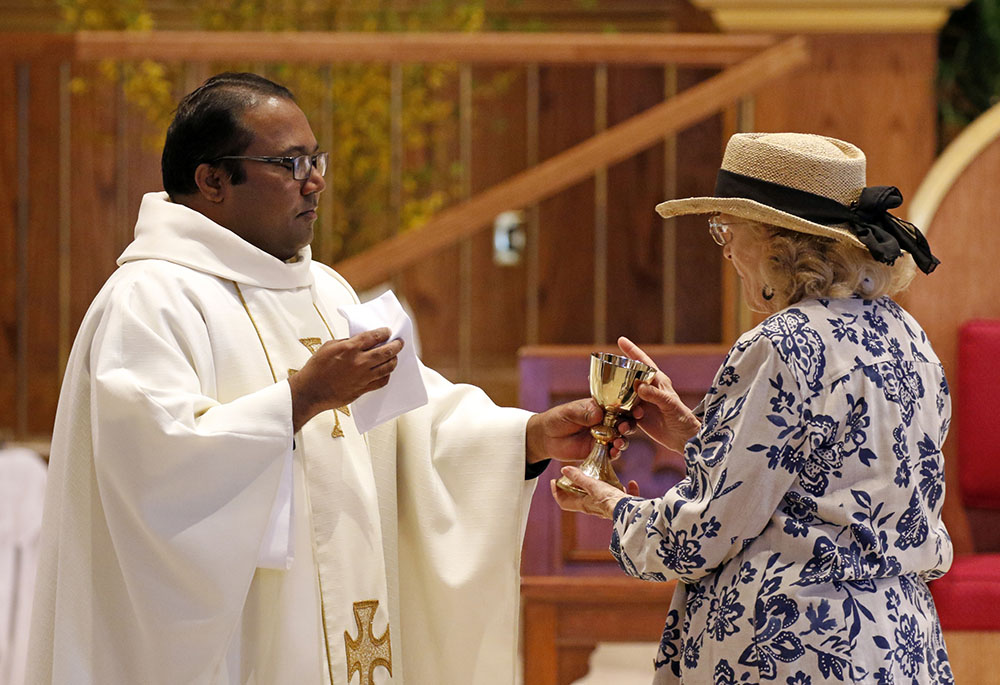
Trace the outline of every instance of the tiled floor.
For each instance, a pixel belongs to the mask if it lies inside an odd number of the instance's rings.
[[[590,670],[587,676],[574,682],[573,685],[650,685],[653,674],[652,664],[658,645],[654,643],[601,643],[590,657]]]
[[[657,643],[601,643],[591,656],[590,671],[587,676],[576,681],[573,685],[650,685],[653,673],[653,662],[657,649]]]

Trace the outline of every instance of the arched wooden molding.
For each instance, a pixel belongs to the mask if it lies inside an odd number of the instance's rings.
[[[992,143],[1000,136],[1000,104],[994,106],[978,117],[959,134],[938,158],[921,183],[912,199],[906,204],[908,220],[922,228],[925,235],[931,230],[935,216],[945,196],[968,166]]]
[[[972,318],[1000,318],[1000,281],[994,275],[1000,259],[1000,235],[995,228],[1000,222],[1000,205],[996,200],[997,171],[1000,167],[1000,104],[979,117],[962,132],[937,159],[911,200],[904,202],[905,215],[927,234],[933,253],[943,262],[930,277],[918,273],[910,288],[898,297],[902,305],[915,316],[924,328],[945,368],[954,401],[957,378],[956,358],[957,330],[962,323]],[[992,512],[966,510],[960,501],[956,458],[959,421],[954,420],[944,447],[948,488],[944,513],[957,553],[970,553],[985,546],[994,547],[997,537],[992,532],[997,523]]]
[[[833,3],[828,0],[691,0],[695,6],[710,13],[716,24],[723,30],[729,32],[830,33],[937,33],[947,20],[951,9],[965,5],[968,0],[850,0]]]

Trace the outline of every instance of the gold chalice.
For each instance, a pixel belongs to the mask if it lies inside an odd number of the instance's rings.
[[[638,400],[636,381],[650,382],[656,373],[655,369],[641,362],[619,355],[607,353],[592,353],[589,378],[591,396],[605,411],[603,422],[590,430],[595,443],[587,458],[578,466],[585,474],[625,491],[614,470],[609,456],[610,446],[619,435],[615,427],[623,414],[631,410]],[[562,489],[582,494],[582,490],[565,477],[561,477],[555,484]]]

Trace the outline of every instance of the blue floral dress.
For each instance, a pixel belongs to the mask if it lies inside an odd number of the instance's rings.
[[[945,484],[941,448],[948,430],[951,400],[942,368],[919,324],[891,299],[804,300],[771,316],[736,342],[697,411],[703,427],[685,446],[686,477],[658,499],[624,498],[615,509],[611,550],[626,574],[649,580],[679,579],[655,664],[655,683],[777,683],[781,685],[953,683],[936,610],[925,582],[946,572],[952,560],[951,542],[940,517]]]

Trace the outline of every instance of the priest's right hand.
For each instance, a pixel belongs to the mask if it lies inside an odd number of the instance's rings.
[[[307,421],[322,411],[346,406],[362,395],[387,384],[391,373],[398,363],[397,357],[404,343],[399,339],[389,341],[390,331],[387,327],[361,333],[351,338],[329,341],[320,347],[303,367],[288,380],[291,389],[294,432],[298,432]]]

